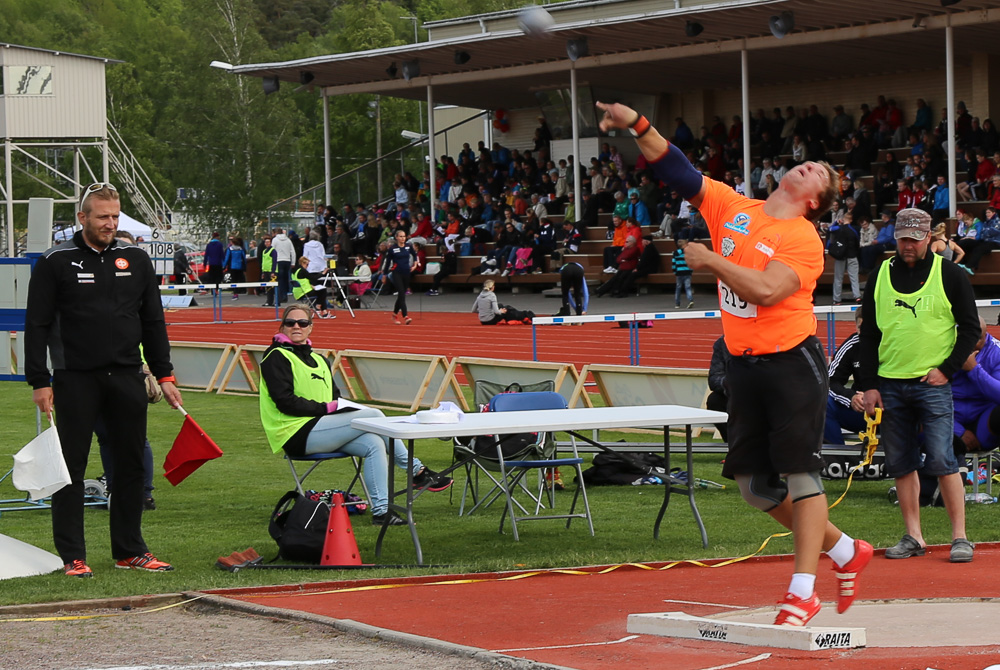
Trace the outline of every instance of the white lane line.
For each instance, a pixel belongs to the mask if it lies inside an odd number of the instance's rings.
[[[528,651],[558,649],[575,648],[579,647],[600,646],[615,644],[626,642],[639,637],[638,635],[630,635],[614,641],[598,642],[561,645],[524,648],[498,649],[490,650],[496,653],[502,653]]]
[[[322,659],[320,660],[300,660],[252,661],[225,663],[205,663],[182,665],[170,665],[160,664],[136,666],[115,666],[100,668],[88,668],[83,670],[212,670],[220,668],[231,668],[235,669],[252,668],[274,668],[327,665],[344,663],[340,659]]]
[[[664,599],[663,602],[672,603],[687,604],[708,606],[721,607],[733,609],[749,609],[748,607],[725,604],[706,602],[669,599]]]
[[[769,653],[764,653],[757,656],[732,663],[710,667],[702,670],[722,670],[739,666],[760,661],[765,660],[772,655]]]

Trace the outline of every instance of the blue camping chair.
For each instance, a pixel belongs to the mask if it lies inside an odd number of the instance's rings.
[[[480,461],[488,459],[496,464],[500,474],[495,480],[506,503],[506,508],[501,517],[499,530],[502,534],[506,517],[509,516],[515,541],[519,540],[517,522],[544,519],[566,519],[567,530],[573,518],[586,518],[591,536],[594,532],[581,466],[583,462],[577,451],[575,439],[572,443],[573,456],[569,458],[557,458],[554,435],[549,433],[539,433],[531,444],[512,455],[504,456],[502,445],[505,439],[514,439],[518,436],[500,436],[495,449],[492,453],[479,455],[475,459]],[[555,392],[523,392],[519,393],[504,393],[494,396],[489,402],[489,411],[496,412],[528,410],[567,409],[566,398]],[[575,469],[577,486],[568,514],[544,514],[542,510],[554,508],[554,483],[551,477],[546,480],[545,471],[564,466]],[[522,481],[530,471],[538,473],[538,484],[533,490]],[[532,513],[517,500],[516,496],[523,493],[527,495],[526,505],[535,507]],[[577,501],[582,497],[584,512],[575,513]]]

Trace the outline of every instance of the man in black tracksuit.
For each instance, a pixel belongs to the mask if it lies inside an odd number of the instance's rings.
[[[173,568],[149,554],[141,533],[143,498],[143,450],[148,402],[141,365],[140,346],[171,407],[180,407],[182,400],[174,382],[160,297],[151,260],[139,246],[119,246],[114,239],[120,210],[117,190],[110,184],[100,182],[85,189],[77,216],[83,228],[71,240],[50,249],[35,264],[29,286],[25,333],[26,380],[34,388],[33,401],[48,416],[55,407],[57,428],[72,483],[51,496],[54,542],[70,576],[91,577],[93,572],[86,563],[83,483],[96,417],[102,417],[110,435],[116,477],[110,512],[111,549],[118,568],[163,571]],[[45,353],[50,354],[55,374],[50,376]]]

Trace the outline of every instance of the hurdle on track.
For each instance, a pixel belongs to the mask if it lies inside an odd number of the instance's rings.
[[[640,365],[639,323],[650,321],[662,321],[692,319],[721,318],[721,309],[688,312],[651,312],[605,315],[535,317],[532,321],[532,348],[533,360],[538,360],[537,350],[538,340],[537,328],[541,326],[564,325],[582,323],[629,323],[629,335],[630,365]],[[815,306],[813,310],[816,315],[826,315],[828,356],[832,357],[835,353],[837,345],[836,338],[836,315],[842,313],[853,313],[859,309],[861,305],[843,305],[841,306]],[[984,299],[976,301],[976,307],[1000,307],[1000,299]]]

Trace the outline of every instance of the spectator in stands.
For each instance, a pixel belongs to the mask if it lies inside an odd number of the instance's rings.
[[[674,134],[671,141],[685,151],[692,147],[694,143],[694,136],[682,117],[677,117],[675,120],[676,126]]]
[[[771,158],[765,156],[762,160],[762,166],[760,178],[754,194],[757,198],[765,197],[770,191],[767,189],[776,187],[777,183],[774,178],[775,169]],[[771,183],[766,179],[769,174],[772,178]],[[770,186],[773,182],[773,187]]]
[[[687,216],[681,217],[681,209],[683,201],[677,193],[677,192],[671,189],[667,197],[657,206],[660,213],[660,224],[658,230],[652,234],[656,237],[664,237],[669,236],[676,239],[680,230],[689,224]],[[690,205],[685,205],[685,212]]]
[[[982,224],[980,240],[962,247],[968,251],[963,261],[964,266],[970,274],[976,271],[983,256],[996,249],[1000,249],[1000,217],[996,208],[987,207],[984,212],[984,220]]]
[[[981,236],[982,228],[982,222],[967,211],[960,209],[956,211],[957,225],[954,241],[967,253],[977,243]]]
[[[634,188],[629,190],[629,199],[626,216],[637,221],[639,226],[649,226],[652,224],[649,211],[644,203],[640,198],[640,193],[638,189]]]
[[[878,228],[870,220],[862,220],[860,226],[859,253],[859,261],[861,250],[868,246],[875,244],[877,239]]]
[[[898,200],[897,179],[892,173],[891,169],[883,164],[879,169],[873,184],[875,197],[875,210],[880,212],[888,205],[896,204]]]
[[[446,249],[441,256],[441,260],[437,267],[437,271],[432,275],[432,286],[425,294],[429,296],[437,296],[441,295],[441,286],[444,279],[458,272],[458,255],[454,249]],[[415,244],[415,248],[418,248],[418,257],[421,263],[421,267],[427,268],[428,264],[426,263],[425,259],[419,256],[419,247]]]
[[[983,135],[981,147],[987,155],[991,155],[995,153],[1000,145],[1000,137],[991,119],[987,118],[982,123]]]
[[[618,256],[625,245],[625,241],[627,236],[627,230],[626,225],[627,219],[616,213],[612,215],[612,225],[608,232],[612,241],[612,245],[603,249],[603,258],[604,272],[608,274],[613,274],[617,271],[615,261]]]
[[[933,125],[931,108],[927,104],[923,98],[916,99],[916,107],[914,124],[908,128],[911,133],[915,133],[919,136],[923,132],[932,130]]]
[[[855,130],[852,117],[845,113],[843,105],[838,104],[834,106],[834,115],[831,119],[830,124],[830,147],[838,149],[842,146],[844,140]]]
[[[884,210],[881,214],[875,243],[861,248],[859,261],[862,274],[870,274],[881,264],[884,252],[895,250],[896,246],[894,233],[895,225],[891,212]]]
[[[943,222],[932,228],[930,251],[939,255],[948,260],[957,264],[961,262],[965,254],[964,250],[954,241],[949,238],[947,234],[947,224]]]
[[[987,198],[989,205],[995,208],[1000,208],[1000,170],[991,177],[987,192]]]
[[[671,267],[675,277],[675,309],[680,309],[682,291],[686,297],[688,310],[693,308],[694,304],[691,284],[692,270],[687,264],[684,251],[689,241],[687,235],[682,234],[676,241],[677,246],[671,260]]]
[[[945,220],[950,215],[949,204],[949,189],[944,175],[940,173],[937,177],[937,184],[931,189],[933,196],[933,204],[931,213],[935,222],[939,222]]]
[[[859,303],[861,299],[859,284],[859,258],[860,231],[854,221],[852,212],[845,212],[842,218],[831,225],[827,248],[828,252],[834,260],[833,287],[833,305],[840,305],[845,269],[848,275],[854,302]]]
[[[563,259],[566,253],[573,254],[579,253],[583,238],[581,233],[577,230],[573,221],[569,220],[564,220],[562,225],[563,231],[562,241]]]
[[[533,312],[519,310],[508,305],[504,306],[498,302],[495,293],[495,283],[493,279],[486,279],[483,283],[483,287],[473,306],[471,311],[478,312],[479,320],[482,325],[494,325],[502,322],[508,324],[521,323],[530,324],[534,316]]]
[[[844,446],[843,430],[857,434],[866,429],[866,421],[864,413],[864,394],[855,375],[859,365],[859,337],[862,321],[862,313],[860,309],[855,312],[855,331],[838,348],[829,366],[829,388],[824,433],[824,444]],[[848,381],[854,379],[851,387],[847,387]]]
[[[625,240],[625,244],[615,260],[616,269],[613,277],[603,284],[597,291],[597,296],[602,297],[610,293],[614,297],[623,298],[634,290],[634,276],[641,254],[641,250],[637,243],[637,238],[632,235],[628,235]]]
[[[987,159],[985,151],[978,148],[975,152],[975,166],[970,168],[968,181],[958,183],[959,198],[963,200],[982,200],[987,198],[987,193],[992,181],[993,176],[998,172],[993,160]]]

